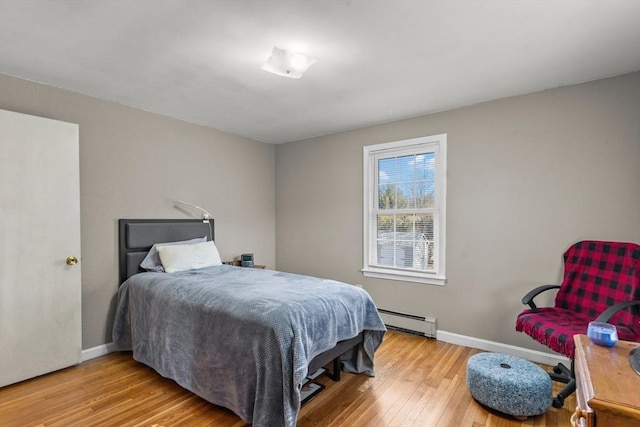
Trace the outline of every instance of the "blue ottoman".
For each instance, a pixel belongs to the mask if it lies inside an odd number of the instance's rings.
[[[529,416],[538,415],[547,411],[552,403],[552,384],[549,374],[533,363],[517,357],[498,353],[479,353],[469,358],[467,365],[467,373],[466,377],[467,385],[474,399],[483,404],[498,411],[523,419]]]

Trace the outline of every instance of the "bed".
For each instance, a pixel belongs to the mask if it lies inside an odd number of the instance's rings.
[[[300,408],[300,390],[308,374],[333,361],[333,379],[339,379],[340,366],[344,371],[374,376],[374,353],[382,341],[386,329],[370,296],[362,289],[340,282],[275,271],[221,265],[169,273],[142,270],[140,264],[147,261],[149,252],[156,243],[191,241],[195,239],[214,240],[213,220],[123,220],[119,221],[120,243],[120,286],[112,339],[117,350],[133,352],[134,359],[151,367],[161,374],[210,402],[230,409],[246,422],[256,427],[295,426]]]

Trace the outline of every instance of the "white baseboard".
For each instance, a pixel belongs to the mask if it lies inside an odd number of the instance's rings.
[[[566,357],[510,345],[486,340],[438,330],[436,340],[458,345],[487,351],[504,353],[522,358],[536,363],[540,363],[551,366],[557,365],[558,363],[569,364],[570,360]]]
[[[82,350],[82,362],[98,357],[102,356],[115,351],[113,342],[101,345],[94,347],[88,349]]]
[[[486,340],[462,335],[445,331],[437,330],[436,340],[458,345],[487,351],[504,353],[519,357],[533,362],[545,364],[551,366],[561,363],[567,364],[571,361],[566,357],[510,345]],[[109,343],[90,348],[82,351],[82,362],[114,352],[115,350],[113,343]]]

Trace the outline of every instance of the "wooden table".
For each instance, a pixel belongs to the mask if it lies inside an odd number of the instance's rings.
[[[640,343],[618,341],[614,347],[609,348],[593,344],[586,335],[575,335],[575,370],[577,386],[576,393],[577,407],[572,419],[573,425],[577,427],[623,427],[640,426],[640,376],[631,367],[628,356],[630,351]]]

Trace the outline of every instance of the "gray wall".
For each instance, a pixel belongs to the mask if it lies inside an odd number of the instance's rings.
[[[522,309],[520,298],[538,284],[557,283],[562,271],[562,253],[573,242],[584,239],[620,240],[640,242],[640,72],[621,76],[472,106],[397,122],[276,146],[276,244],[278,269],[364,284],[380,308],[437,317],[440,330],[535,349],[544,349],[523,334],[514,332],[515,317]],[[440,133],[448,133],[447,262],[448,284],[439,286],[366,278],[362,277],[362,146]],[[544,301],[552,300],[552,293]]]
[[[80,124],[80,163],[81,197],[83,348],[90,348],[111,341],[111,328],[118,282],[117,249],[117,219],[122,218],[188,218],[192,214],[175,209],[171,201],[180,199],[203,207],[212,213],[216,222],[216,242],[224,261],[245,252],[253,252],[258,263],[275,267],[275,150],[273,146],[139,110],[0,74],[0,108]]]
[[[523,293],[540,283],[557,282],[561,273],[561,253],[574,241],[585,238],[640,241],[640,72],[627,75],[478,105],[388,124],[275,147],[158,115],[0,74],[0,108],[80,124],[83,308],[83,349],[109,342],[117,282],[117,218],[187,218],[187,214],[173,208],[171,201],[179,198],[207,208],[216,218],[216,240],[224,260],[249,250],[256,254],[256,261],[280,269],[364,284],[380,307],[437,317],[442,330],[532,348],[541,348],[525,336],[512,331]],[[448,133],[448,283],[444,287],[364,278],[359,271],[362,266],[362,146],[437,133]]]

